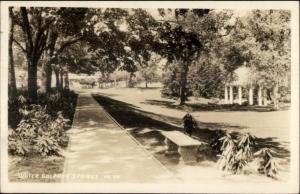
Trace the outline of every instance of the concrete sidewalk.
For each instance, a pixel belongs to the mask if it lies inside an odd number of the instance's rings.
[[[159,183],[178,182],[176,178],[157,160],[151,154],[145,150],[123,129],[119,127],[93,98],[90,94],[79,94],[74,118],[73,125],[69,132],[70,139],[65,162],[64,171],[62,179],[63,182],[88,182],[111,183]]]

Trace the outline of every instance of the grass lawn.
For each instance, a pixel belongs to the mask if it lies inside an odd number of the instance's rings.
[[[52,182],[60,182],[60,176],[63,171],[64,159],[63,157],[57,157],[53,156],[49,157],[31,156],[25,157],[13,156],[9,156],[9,171],[8,169],[9,177],[9,181],[12,182],[40,182],[38,183],[45,182],[43,183]]]
[[[185,108],[174,108],[159,104],[147,103],[150,101],[166,101],[171,104],[176,104],[174,100],[160,98],[159,88],[151,88],[147,89],[139,88],[113,88],[111,89],[96,89],[92,90],[95,98],[123,127],[130,131],[133,136],[160,161],[178,176],[187,181],[196,180],[207,181],[211,180],[228,181],[237,180],[237,182],[244,180],[250,180],[256,182],[267,182],[273,179],[253,173],[254,169],[249,169],[247,176],[241,175],[229,176],[225,179],[217,179],[223,176],[216,166],[217,159],[216,154],[212,151],[207,152],[204,159],[191,166],[184,165],[180,164],[178,158],[165,156],[164,151],[165,149],[164,138],[157,130],[175,130],[182,131],[182,118],[185,113]],[[287,180],[289,172],[289,110],[278,111],[236,110],[203,110],[191,111],[192,115],[196,118],[200,129],[194,132],[193,135],[203,141],[209,143],[215,134],[215,130],[218,129],[229,131],[234,131],[238,133],[249,132],[258,137],[257,142],[258,142],[257,149],[261,147],[269,147],[276,151],[281,168],[280,175],[277,180]],[[200,103],[198,102],[189,102],[191,107],[191,103]]]

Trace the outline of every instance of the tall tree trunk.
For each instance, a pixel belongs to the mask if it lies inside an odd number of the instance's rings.
[[[133,80],[132,80],[134,76],[134,72],[130,72],[129,81],[128,82],[128,86],[129,88],[133,88],[134,86]]]
[[[58,33],[57,33],[52,30],[51,29],[50,35],[48,47],[49,49],[48,55],[48,59],[44,70],[45,70],[46,77],[45,84],[46,92],[50,92],[51,91],[52,75],[52,64],[54,59],[52,58],[55,56],[53,56],[56,43],[56,41],[58,37]]]
[[[24,38],[26,45],[26,49],[22,49],[26,55],[26,57],[28,65],[28,87],[29,97],[32,102],[32,103],[36,103],[37,99],[37,65],[44,50],[46,43],[48,35],[48,30],[45,26],[43,27],[40,22],[38,26],[37,24],[37,28],[33,34],[32,32],[32,28],[30,24],[27,9],[26,7],[20,7],[21,25],[23,32]],[[37,19],[38,21],[42,21],[42,16],[38,14]]]
[[[63,89],[64,87],[64,74],[62,70],[60,72],[60,88]]]
[[[181,71],[180,78],[180,105],[183,105],[185,102],[187,98],[186,90],[187,80],[188,68],[188,64],[186,63],[187,64],[182,64],[184,65]]]
[[[279,109],[279,96],[278,89],[279,87],[277,82],[273,88],[273,97],[274,109],[277,109],[275,110]]]
[[[29,97],[32,103],[36,103],[37,99],[37,92],[38,88],[37,83],[37,60],[33,58],[31,61],[28,61],[28,87]]]
[[[9,9],[10,21],[10,26],[9,43],[9,88],[12,93],[15,93],[16,89],[16,85],[15,70],[14,66],[13,51],[13,47],[14,29],[14,25],[12,9],[14,8],[10,7]]]
[[[55,72],[56,82],[56,88],[59,88],[60,86],[60,80],[59,75],[59,71],[60,70],[56,69],[53,71]]]
[[[145,79],[145,87],[148,88],[148,81],[149,80]]]
[[[50,63],[47,63],[45,67],[45,77],[46,75],[45,84],[46,91],[48,94],[51,90],[52,76],[52,68]]]
[[[65,74],[65,89],[69,89],[69,78],[68,71],[66,71]]]

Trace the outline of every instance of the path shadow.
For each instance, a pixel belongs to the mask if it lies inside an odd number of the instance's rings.
[[[164,107],[172,109],[175,109],[187,111],[199,111],[197,112],[206,111],[226,112],[231,111],[241,111],[262,112],[267,112],[276,111],[271,105],[267,106],[250,106],[246,104],[241,105],[237,104],[225,104],[207,103],[209,104],[201,103],[196,103],[190,104],[192,103],[187,103],[184,105],[178,105],[175,101],[165,100],[145,100],[147,101],[143,102],[144,104],[155,105]],[[281,107],[280,110],[288,110],[289,106],[284,105],[286,106]]]
[[[131,104],[120,101],[104,96],[94,94],[93,96],[99,104],[105,108],[123,127],[128,129],[130,133],[152,152],[157,158],[176,164],[177,160],[165,158],[163,150],[159,148],[165,145],[163,136],[158,130],[169,131],[183,131],[182,120],[178,118],[157,114],[141,110],[137,107]],[[214,141],[220,130],[224,132],[230,130],[234,136],[238,136],[242,132],[245,127],[220,123],[214,123],[198,122],[198,128],[193,132],[193,136],[197,139],[206,143],[209,145]],[[289,158],[290,154],[289,150],[274,138],[270,137],[271,138],[258,138],[256,150],[264,147],[268,147],[278,152],[277,157],[284,158]],[[218,153],[211,149],[207,153],[206,160],[212,161],[216,162]]]
[[[161,88],[159,87],[146,87],[148,88],[144,87],[134,87],[137,88],[139,90],[143,90],[141,91],[146,90],[153,90]]]

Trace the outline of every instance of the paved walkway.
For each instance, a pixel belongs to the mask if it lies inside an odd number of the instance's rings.
[[[148,152],[141,147],[125,130],[118,126],[100,105],[95,101],[91,95],[82,93],[78,97],[77,106],[72,127],[69,132],[70,139],[65,162],[64,171],[62,179],[63,182],[90,182],[113,183],[119,182],[126,183],[138,183],[177,182],[171,173],[158,161]]]

